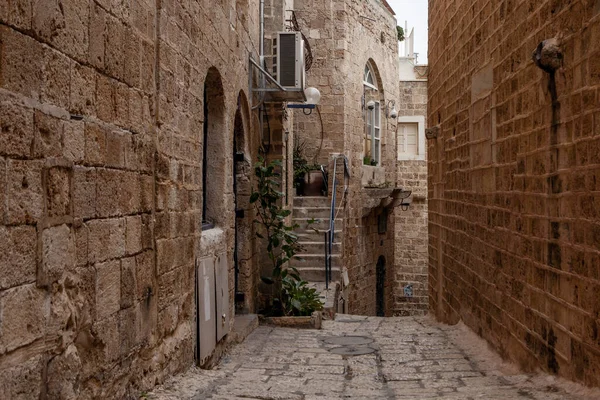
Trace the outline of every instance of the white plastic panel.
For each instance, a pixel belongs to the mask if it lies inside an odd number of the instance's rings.
[[[217,319],[215,313],[216,309],[215,294],[215,261],[213,257],[208,257],[198,261],[198,285],[197,289],[198,297],[198,305],[197,316],[199,323],[199,339],[200,347],[199,351],[200,361],[202,361],[213,353],[217,343],[215,326]]]
[[[228,274],[229,266],[228,258],[226,253],[217,256],[215,264],[216,301],[217,318],[216,322],[217,326],[217,341],[220,341],[225,335],[229,333],[230,328],[229,291],[229,278]]]

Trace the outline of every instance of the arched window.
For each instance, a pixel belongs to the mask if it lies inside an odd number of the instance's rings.
[[[372,65],[369,61],[365,66],[363,82],[364,90],[365,106],[366,110],[365,115],[365,146],[364,150],[365,154],[365,163],[373,165],[380,165],[381,161],[381,111],[380,96],[375,73]]]

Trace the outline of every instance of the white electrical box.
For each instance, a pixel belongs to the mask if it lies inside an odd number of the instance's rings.
[[[305,86],[304,49],[304,41],[300,32],[279,32],[273,42],[273,63],[274,75],[278,83],[283,87],[287,89],[291,89],[304,90]]]

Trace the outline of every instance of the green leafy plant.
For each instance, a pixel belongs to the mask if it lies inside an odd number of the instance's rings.
[[[397,40],[401,42],[405,40],[405,34],[404,29],[400,26],[398,26],[396,27],[397,31]]]
[[[266,243],[266,251],[272,267],[271,277],[260,277],[267,284],[274,285],[273,312],[277,314],[288,315],[304,315],[313,311],[322,309],[322,305],[315,291],[308,290],[307,283],[301,279],[296,268],[286,266],[287,262],[303,250],[294,229],[298,228],[297,224],[287,225],[285,221],[292,211],[281,208],[281,201],[285,194],[279,191],[281,172],[281,163],[278,159],[267,164],[264,158],[260,157],[254,168],[257,181],[257,189],[251,194],[250,201],[254,205],[257,217],[254,221],[260,228],[256,235]],[[308,223],[314,223],[314,219]]]
[[[369,157],[368,155],[363,157],[363,165],[371,165],[371,160],[372,162],[370,155]]]
[[[304,154],[306,145],[304,141],[298,141],[294,146],[293,155],[294,187],[302,186],[304,182],[305,175],[311,171],[320,169],[320,165],[316,164],[309,164]]]

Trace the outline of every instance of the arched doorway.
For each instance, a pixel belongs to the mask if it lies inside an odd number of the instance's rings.
[[[234,117],[233,166],[233,188],[235,208],[235,237],[234,254],[235,276],[235,297],[236,313],[246,313],[254,311],[255,289],[257,285],[253,283],[254,275],[252,271],[252,245],[253,241],[252,220],[252,208],[250,203],[252,163],[249,147],[249,107],[244,93],[240,91],[238,96],[236,112]]]
[[[381,317],[385,317],[385,281],[386,271],[385,260],[384,256],[380,256],[377,262],[376,267],[376,315]]]

